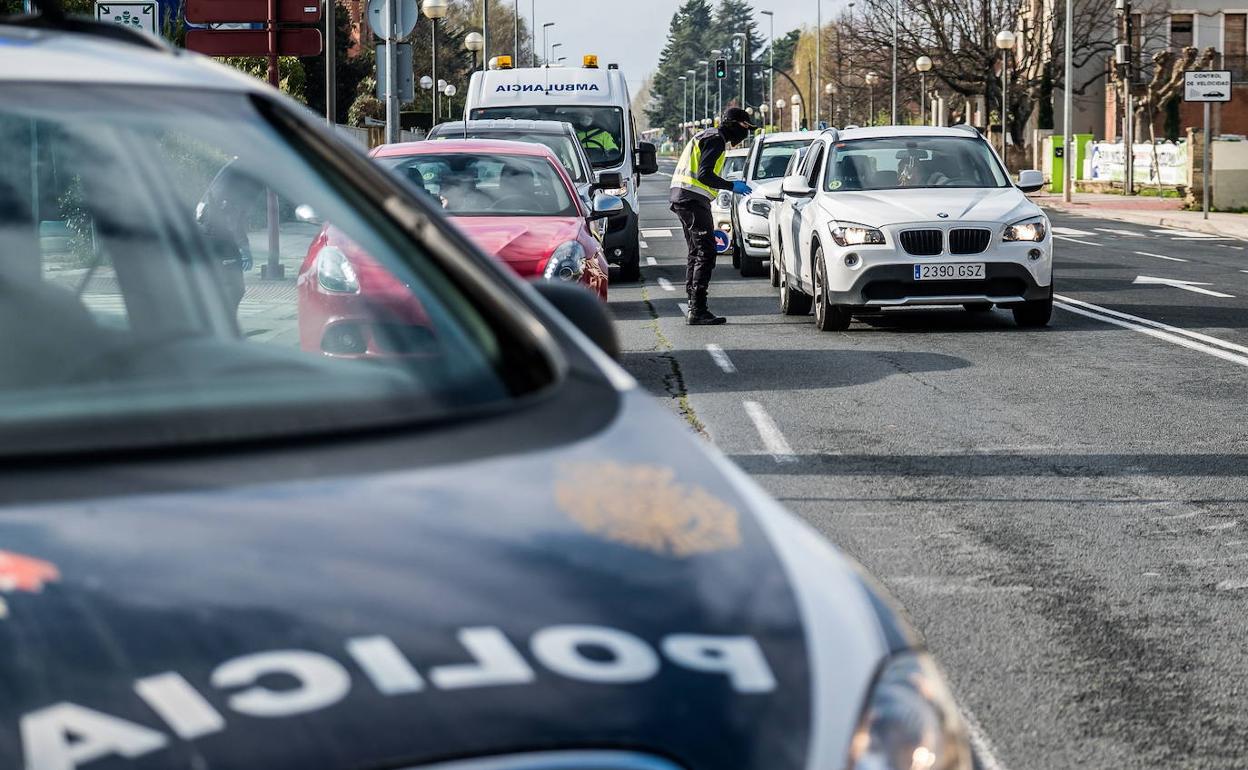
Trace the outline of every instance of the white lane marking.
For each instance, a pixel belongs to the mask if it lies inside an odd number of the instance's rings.
[[[1133,252],[1138,255],[1152,257],[1175,262],[1188,262],[1188,260],[1153,253],[1138,251]]]
[[[754,401],[744,401],[743,405],[746,412],[756,429],[767,451],[777,463],[784,463],[795,462],[797,458],[791,446],[762,405]]]
[[[1235,296],[1202,288],[1200,287],[1210,285],[1209,283],[1186,281],[1175,279],[1160,278],[1147,276],[1137,276],[1132,285],[1163,285],[1191,292],[1219,298],[1233,298]]]
[[[1005,770],[1004,764],[996,757],[995,748],[972,712],[963,707],[962,711],[968,734],[969,740],[975,753],[980,760],[980,766],[982,770]]]
[[[1093,246],[1098,246],[1099,244],[1092,242],[1077,239],[1060,235],[1056,235],[1053,237],[1060,239],[1084,245]]]
[[[1240,345],[1201,333],[1175,327],[1164,323],[1125,313],[1062,295],[1055,295],[1055,299],[1127,321],[1151,327],[1158,330],[1186,337],[1204,343],[1242,354],[1248,358],[1248,347]]]
[[[1218,236],[1211,234],[1198,231],[1175,229],[1153,229],[1151,232],[1164,235],[1169,235],[1177,237],[1196,239],[1218,239]]]
[[[672,238],[672,233],[670,229],[646,229],[641,231],[641,236],[644,238]]]
[[[1055,234],[1074,236],[1090,236],[1094,234],[1090,231],[1082,230],[1063,226],[1054,226],[1051,231]]]
[[[664,277],[659,277],[657,281],[660,287],[665,291],[669,292],[674,291],[674,287],[670,280]]]
[[[719,344],[709,343],[704,346],[715,363],[724,373],[731,374],[736,373],[737,369],[727,354]]]
[[[1227,240],[1226,239],[1213,236],[1199,238],[1195,237],[1177,237],[1169,239],[1174,242],[1204,242],[1211,243],[1212,241],[1223,240]],[[1219,245],[1214,243],[1211,245]]]
[[[1098,310],[1107,311],[1113,315],[1106,315],[1065,303],[1068,301],[1083,305],[1089,304],[1056,295],[1054,297],[1062,301],[1054,302],[1055,306],[1069,312],[1131,330],[1183,347],[1210,355],[1248,368],[1248,356],[1234,353],[1195,341],[1194,337],[1204,335],[1188,335],[1152,328],[1154,325],[1173,330],[1173,332],[1183,332],[1171,327],[1131,316],[1126,316],[1142,323],[1136,323],[1114,317],[1122,314],[1092,305]],[[1224,346],[1239,347],[1219,340]]]
[[[653,173],[657,176],[660,176],[670,178],[672,177],[672,174],[666,173],[661,171],[657,171]]]
[[[1144,233],[1114,228],[1094,228],[1099,232],[1122,236],[1125,237],[1148,237]]]
[[[680,309],[682,316],[687,318],[689,314],[689,307],[687,303],[678,303],[678,308]]]
[[[657,266],[658,262],[656,258],[648,256],[647,259],[647,264],[651,266]]]
[[[1216,590],[1221,591],[1231,591],[1248,589],[1248,579],[1230,579],[1219,582],[1216,586]]]
[[[643,240],[639,240],[639,247],[643,249],[648,249],[649,247],[647,242]]]

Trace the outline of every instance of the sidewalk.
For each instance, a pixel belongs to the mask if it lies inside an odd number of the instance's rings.
[[[1075,193],[1071,203],[1065,203],[1060,195],[1041,193],[1029,197],[1041,207],[1083,216],[1096,217],[1148,226],[1177,228],[1235,238],[1248,240],[1248,215],[1211,212],[1208,220],[1203,219],[1203,212],[1182,210],[1183,200],[1147,197],[1089,193]]]

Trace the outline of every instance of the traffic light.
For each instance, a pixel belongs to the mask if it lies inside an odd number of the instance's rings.
[[[715,60],[715,73],[717,79],[723,79],[727,77],[727,60],[723,58]]]

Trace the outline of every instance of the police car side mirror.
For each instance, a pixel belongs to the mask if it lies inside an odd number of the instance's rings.
[[[654,144],[647,142],[640,142],[635,152],[636,158],[636,170],[643,175],[650,175],[658,172],[657,150]]]
[[[621,352],[619,340],[612,317],[598,296],[579,284],[557,281],[538,281],[533,284],[538,293],[562,315],[614,360],[619,360]]]
[[[784,179],[782,185],[782,191],[785,196],[803,198],[814,197],[815,191],[808,183],[805,177],[801,175],[791,175]]]
[[[621,198],[609,195],[599,195],[594,199],[592,211],[588,218],[591,221],[613,218],[624,215],[624,203]]]
[[[1037,192],[1043,188],[1044,184],[1044,180],[1043,173],[1038,170],[1024,170],[1019,173],[1018,187],[1022,192],[1027,193]]]
[[[598,175],[598,180],[593,186],[593,190],[617,190],[624,187],[623,176],[617,172],[603,172]]]

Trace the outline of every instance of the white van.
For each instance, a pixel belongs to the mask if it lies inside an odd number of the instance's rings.
[[[603,245],[610,263],[620,265],[620,278],[628,282],[640,277],[640,240],[638,190],[641,175],[657,173],[657,152],[653,144],[638,141],[629,92],[623,75],[613,64],[604,70],[598,68],[596,57],[588,56],[582,69],[555,67],[514,69],[509,66],[509,57],[500,57],[500,68],[473,74],[466,101],[465,117],[472,120],[504,119],[550,120],[570,123],[575,128],[596,173],[620,174],[623,187],[603,191],[625,200],[626,215],[611,221]]]

